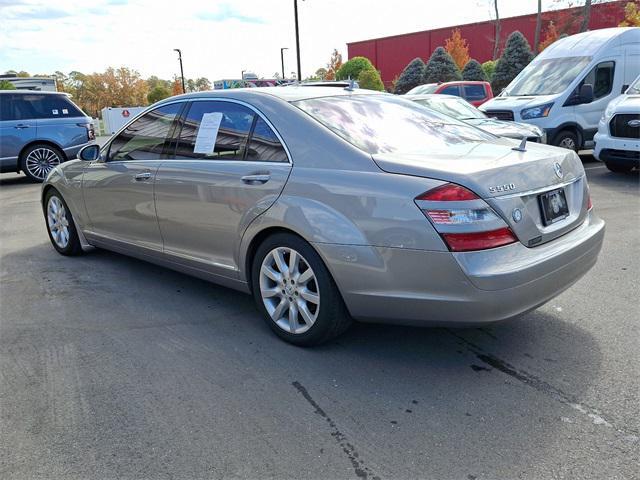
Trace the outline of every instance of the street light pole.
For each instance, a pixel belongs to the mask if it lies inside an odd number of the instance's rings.
[[[281,64],[282,78],[284,81],[285,77],[284,60],[283,54],[284,50],[288,50],[288,48],[286,47],[282,47],[281,49],[280,47],[281,55]]]
[[[180,65],[181,79],[183,94],[186,93],[184,76],[183,69],[183,65],[182,61],[181,50],[179,49],[174,49],[178,54],[179,61]]]
[[[296,43],[297,57],[297,73],[298,81],[300,81],[302,77],[301,72],[300,49],[299,36],[298,13],[298,4],[297,0],[294,0],[294,6],[295,28]]]

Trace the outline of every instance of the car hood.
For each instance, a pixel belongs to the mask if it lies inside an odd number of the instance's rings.
[[[475,119],[464,120],[465,122],[498,136],[518,139],[522,139],[524,137],[540,137],[542,134],[541,130],[536,126],[518,122],[502,121],[491,118],[479,118]]]
[[[615,113],[635,113],[640,115],[640,94],[633,94],[627,95],[623,94],[616,98],[611,101],[609,105],[609,109],[613,106]]]
[[[494,97],[480,106],[479,109],[484,112],[491,110],[506,110],[519,111],[524,108],[547,104],[555,101],[559,97],[558,93],[553,95],[529,96],[516,96]]]
[[[522,152],[514,150],[521,142],[505,138],[499,138],[492,142],[473,142],[450,145],[444,148],[419,154],[376,154],[372,156],[377,165],[385,172],[431,178],[456,183],[467,187],[483,198],[495,197],[507,194],[515,194],[569,182],[584,175],[584,169],[576,153],[566,149],[530,142],[526,143],[526,151]],[[490,187],[509,185],[508,190],[491,191]],[[561,175],[556,174],[556,162],[561,168]]]

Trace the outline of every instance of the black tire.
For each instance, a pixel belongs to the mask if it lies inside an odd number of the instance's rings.
[[[45,223],[50,240],[55,250],[59,253],[66,256],[74,256],[82,254],[82,248],[72,215],[68,207],[61,194],[53,188],[52,188],[47,191],[44,200],[44,211]],[[57,243],[52,233],[50,222],[48,217],[49,209],[49,203],[52,197],[56,197],[60,202],[64,208],[65,212],[64,215],[68,224],[68,241],[66,245],[62,246]]]
[[[65,156],[61,150],[49,144],[41,143],[36,143],[28,147],[20,156],[20,170],[33,182],[42,183],[49,171],[57,165],[65,161]],[[33,168],[32,163],[27,164],[30,155],[38,155],[42,157],[42,166]],[[42,171],[38,170],[42,168]]]
[[[252,288],[254,299],[266,322],[276,335],[288,342],[300,346],[311,346],[320,344],[338,336],[348,329],[352,321],[339,291],[332,277],[321,258],[311,245],[299,237],[292,234],[282,233],[277,233],[265,239],[257,250],[252,263]],[[272,319],[267,310],[261,294],[260,281],[260,272],[263,262],[269,253],[279,247],[292,249],[299,253],[312,270],[315,276],[315,284],[320,300],[316,319],[309,329],[303,333],[293,333],[284,330]]]
[[[554,137],[553,141],[553,145],[558,146],[564,148],[570,149],[577,152],[580,148],[578,135],[574,131],[568,130],[563,130]]]
[[[605,162],[606,167],[612,172],[619,173],[628,173],[632,171],[633,169],[633,165],[624,164],[615,162]]]

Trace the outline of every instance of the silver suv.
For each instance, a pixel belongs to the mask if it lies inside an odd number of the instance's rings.
[[[52,168],[64,161],[75,158],[80,149],[96,139],[91,119],[72,102],[67,94],[56,92],[10,90],[0,92],[0,172],[23,172],[33,181],[42,182]]]

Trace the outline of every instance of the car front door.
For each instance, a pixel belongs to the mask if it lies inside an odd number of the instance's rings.
[[[35,140],[37,127],[35,112],[31,110],[29,102],[21,102],[21,94],[2,94],[0,97],[0,171],[16,170],[19,154],[23,147]]]
[[[180,127],[175,144],[175,150],[170,159],[163,161],[157,172],[155,192],[157,216],[164,243],[164,251],[186,265],[230,278],[237,277],[239,269],[237,262],[237,247],[248,224],[273,204],[285,185],[291,166],[286,150],[274,130],[262,116],[248,106],[230,101],[193,101]]]
[[[574,112],[578,120],[578,122],[583,128],[584,142],[588,142],[592,141],[597,129],[599,121],[609,102],[614,98],[620,94],[623,80],[621,71],[616,72],[616,63],[613,61],[604,61],[595,66],[585,77],[578,86],[573,94],[577,97],[583,84],[591,84],[593,88],[594,97],[592,101],[588,103],[577,103],[574,108]]]
[[[161,252],[162,243],[154,206],[154,184],[156,172],[162,161],[164,150],[168,143],[174,122],[184,104],[180,103],[172,103],[150,111],[132,122],[114,138],[103,153],[103,158],[86,166],[83,178],[83,194],[90,225],[87,232],[87,237],[116,246],[125,244],[130,247]]]

